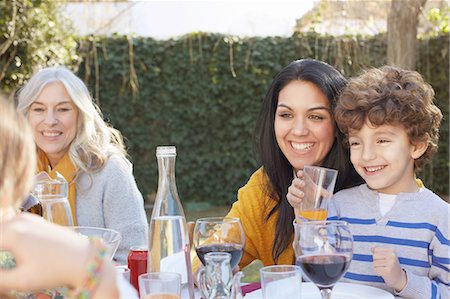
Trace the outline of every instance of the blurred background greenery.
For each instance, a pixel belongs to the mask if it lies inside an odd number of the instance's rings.
[[[371,35],[332,35],[319,33],[319,29],[324,20],[333,20],[334,2],[321,1],[296,27],[304,29],[288,37],[244,37],[214,33],[193,33],[167,40],[119,35],[97,36],[77,36],[71,23],[60,12],[61,1],[0,0],[0,88],[12,98],[34,70],[47,65],[64,64],[71,68],[85,81],[103,112],[106,119],[123,133],[134,168],[135,177],[150,210],[156,192],[158,179],[155,151],[157,145],[176,144],[178,152],[176,172],[179,193],[187,211],[194,213],[203,209],[207,203],[216,210],[216,206],[228,207],[236,198],[238,188],[245,184],[251,173],[259,167],[259,159],[253,148],[253,131],[261,102],[272,78],[281,68],[293,60],[308,57],[323,60],[336,67],[347,77],[356,75],[364,68],[387,64],[388,32]],[[448,200],[449,180],[448,139],[449,71],[448,2],[422,13],[431,28],[417,39],[415,67],[436,90],[436,102],[444,114],[438,153],[433,160],[419,175],[428,187]],[[363,2],[364,9],[353,7],[354,13],[369,11],[369,2]]]

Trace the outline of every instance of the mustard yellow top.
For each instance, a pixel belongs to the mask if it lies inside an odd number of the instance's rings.
[[[261,260],[264,266],[273,265],[275,262],[272,257],[272,249],[276,228],[276,221],[280,212],[276,212],[266,221],[267,215],[275,205],[276,201],[270,198],[265,192],[267,189],[267,182],[268,178],[261,167],[252,175],[246,185],[241,188],[238,192],[238,199],[233,205],[227,217],[235,217],[240,218],[246,235],[246,241],[242,258],[239,264],[241,269],[256,259]],[[288,246],[278,258],[277,264],[293,264],[294,260],[294,252],[292,246]]]
[[[233,205],[227,216],[240,218],[243,226],[246,238],[243,255],[239,265],[241,269],[246,266],[254,260],[259,259],[265,266],[275,264],[272,255],[272,248],[275,235],[276,222],[279,212],[274,213],[267,221],[266,217],[277,202],[270,198],[263,192],[267,190],[266,183],[268,178],[262,168],[253,173],[246,185],[239,189],[238,194],[238,199]],[[292,246],[288,246],[278,258],[277,264],[293,264],[294,260],[294,252]],[[193,258],[193,272],[196,272],[201,263],[197,257]]]

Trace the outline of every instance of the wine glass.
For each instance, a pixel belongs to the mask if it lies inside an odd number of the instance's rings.
[[[231,254],[231,258],[230,265],[232,269],[237,266],[242,256],[245,243],[245,236],[241,222],[239,218],[215,217],[207,217],[196,220],[194,229],[193,242],[197,255],[203,264],[206,265],[204,257],[205,254],[211,252],[227,252]]]
[[[329,299],[333,288],[336,282],[342,277],[349,267],[353,254],[353,238],[346,221],[306,221],[294,220],[294,228],[295,228],[293,245],[296,257],[296,264],[301,267],[307,278],[313,282],[319,289],[323,299]]]

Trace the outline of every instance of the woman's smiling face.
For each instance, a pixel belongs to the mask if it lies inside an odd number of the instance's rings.
[[[34,137],[36,144],[47,156],[53,168],[56,165],[68,150],[77,133],[77,128],[78,110],[63,84],[60,82],[52,82],[45,86],[35,101],[31,104],[28,115],[28,119],[33,129]]]
[[[279,147],[290,163],[296,170],[303,169],[303,165],[321,165],[324,159],[331,149],[334,141],[335,125],[330,109],[330,105],[326,95],[313,83],[306,81],[295,80],[286,85],[279,93],[274,125],[276,139]]]

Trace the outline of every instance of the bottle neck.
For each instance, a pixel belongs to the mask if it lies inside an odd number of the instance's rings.
[[[157,157],[158,163],[158,171],[159,175],[158,186],[158,190],[164,185],[170,185],[175,184],[175,160],[176,156],[174,155],[172,156],[159,156]]]
[[[155,203],[152,214],[152,218],[160,216],[185,216],[178,193],[175,180],[175,155],[157,155],[159,176],[157,193]]]

